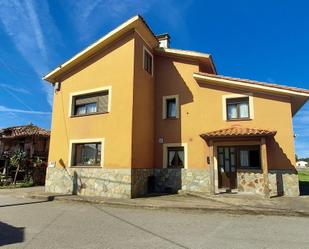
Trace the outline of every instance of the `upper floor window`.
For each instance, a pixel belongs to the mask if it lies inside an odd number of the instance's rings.
[[[226,100],[227,120],[231,120],[246,119],[250,118],[249,98],[250,97],[245,97],[243,98],[236,98],[226,99]]]
[[[73,96],[72,101],[72,116],[78,116],[102,113],[106,113],[109,112],[109,98],[110,98],[109,94],[110,94],[109,90],[103,90],[105,91],[95,92],[84,94]]]
[[[167,118],[176,118],[176,110],[177,112],[176,107],[177,109],[176,104],[176,98],[170,98],[172,99],[167,99],[166,102],[166,114]]]
[[[170,96],[164,96],[163,99],[163,119],[174,119],[179,118],[179,104],[178,95],[174,95]]]
[[[153,75],[153,57],[151,53],[144,47],[143,52],[144,53],[143,56],[143,66],[144,70],[150,74],[151,75]]]

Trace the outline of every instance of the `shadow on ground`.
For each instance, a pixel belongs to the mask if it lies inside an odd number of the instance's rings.
[[[300,194],[301,196],[308,195],[309,195],[309,182],[307,181],[301,181],[299,182]]]
[[[0,221],[0,246],[8,245],[11,244],[20,243],[24,241],[24,232],[25,228],[23,227],[15,227],[11,225],[4,223]]]

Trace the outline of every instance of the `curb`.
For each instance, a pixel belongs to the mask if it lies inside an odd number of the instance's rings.
[[[136,208],[154,210],[162,210],[169,211],[188,212],[211,213],[227,214],[234,215],[253,215],[276,216],[304,217],[309,217],[309,212],[292,210],[288,210],[280,209],[282,210],[274,209],[254,209],[238,207],[236,208],[217,208],[206,206],[181,206],[177,205],[171,206],[165,205],[148,204],[132,203],[110,200],[103,200],[87,199],[87,197],[57,196],[49,196],[37,194],[30,194],[25,197],[42,200],[47,202],[50,201],[73,202],[95,204],[99,204],[110,207],[127,208]]]

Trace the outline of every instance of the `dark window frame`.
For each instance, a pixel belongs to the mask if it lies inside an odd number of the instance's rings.
[[[175,98],[167,98],[166,100],[165,98],[165,102],[166,114],[165,112],[166,116],[166,119],[176,119],[177,117],[177,99]],[[170,102],[174,102],[175,103],[176,113],[175,111],[175,116],[169,115],[169,104]]]
[[[250,116],[250,102],[249,95],[248,97],[230,98],[226,99],[226,118],[228,121],[243,120],[247,120],[251,119]],[[246,117],[241,117],[240,112],[240,104],[244,104],[242,103],[246,103],[248,107],[248,116]],[[235,118],[230,118],[229,115],[229,106],[231,105],[236,105],[237,111],[237,117]]]
[[[143,55],[143,69],[152,76],[153,76],[153,56],[144,46]]]
[[[186,161],[185,154],[185,147],[183,146],[170,146],[172,147],[167,147],[167,163],[166,167],[169,168],[185,168],[185,159]],[[174,152],[182,151],[183,153],[183,160],[182,164],[184,165],[180,166],[178,163],[179,156],[177,155],[178,158],[176,158],[177,162],[177,166],[170,166],[169,163],[170,159],[169,157],[170,151],[176,151]]]
[[[247,170],[261,170],[262,168],[262,161],[260,147],[259,145],[240,145],[236,146],[218,146],[217,151],[218,168],[219,167],[224,167],[224,164],[222,165],[220,164],[220,160],[219,158],[221,154],[223,157],[223,164],[225,161],[226,160],[231,160],[231,156],[233,153],[236,158],[235,159],[235,165],[237,169],[242,170],[242,169]],[[241,166],[240,157],[240,152],[241,150],[245,150],[249,152],[248,157],[249,165],[247,166]],[[258,165],[256,166],[251,166],[250,164],[251,158],[250,151],[258,151],[259,155],[258,161]],[[225,152],[225,148],[235,148],[235,152],[229,151],[229,157],[230,158],[226,159]],[[222,149],[222,152],[220,152],[220,149]]]
[[[81,94],[80,94],[72,96],[72,100],[71,117],[78,117],[94,115],[103,114],[109,113],[109,106],[110,90],[108,89],[100,91]],[[96,105],[96,111],[94,112],[88,112],[81,114],[76,114],[77,108],[79,106],[87,106],[85,107],[95,103]],[[107,102],[106,111],[99,111],[101,106],[100,107],[99,100],[99,96],[103,94],[106,94],[108,99]],[[78,99],[87,97],[91,97],[92,96],[97,98],[97,100],[96,101],[83,104],[76,104],[76,102]]]
[[[101,167],[102,161],[101,162],[102,150],[102,142],[85,142],[83,143],[74,143],[72,144],[71,167]],[[95,145],[96,152],[94,160],[95,160],[95,163],[90,165],[88,163],[88,165],[84,163],[77,163],[77,158],[76,147],[78,146],[82,146],[87,145],[91,144]],[[99,145],[100,147],[100,152],[99,149]],[[83,155],[79,156],[82,157],[82,156]]]

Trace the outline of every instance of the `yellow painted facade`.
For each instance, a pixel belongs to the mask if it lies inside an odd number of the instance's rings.
[[[201,71],[215,74],[210,58],[202,60],[196,56],[175,55],[158,51],[156,39],[143,22],[137,19],[132,27],[120,35],[115,36],[112,41],[99,48],[90,56],[76,59],[76,63],[55,70],[45,78],[52,82],[61,82],[60,90],[55,92],[53,110],[49,162],[55,162],[57,166],[69,167],[70,155],[70,141],[88,139],[104,139],[104,168],[163,168],[163,150],[164,144],[185,143],[187,147],[187,159],[189,169],[206,169],[208,165],[206,159],[211,153],[206,142],[199,136],[203,133],[229,127],[236,124],[246,127],[275,130],[278,134],[267,144],[268,164],[270,169],[293,169],[295,164],[292,118],[293,103],[298,101],[284,94],[267,93],[256,89],[245,89],[241,87],[230,87],[212,82],[202,82],[195,79],[192,74]],[[109,113],[79,117],[70,117],[71,93],[80,92],[103,87],[111,87],[111,109]],[[248,94],[253,97],[254,119],[247,121],[226,121],[223,117],[223,96],[232,94]],[[162,118],[163,107],[162,102],[163,96],[179,95],[179,119],[167,120]],[[154,63],[152,76],[143,69],[143,51],[145,47],[152,53]]]

